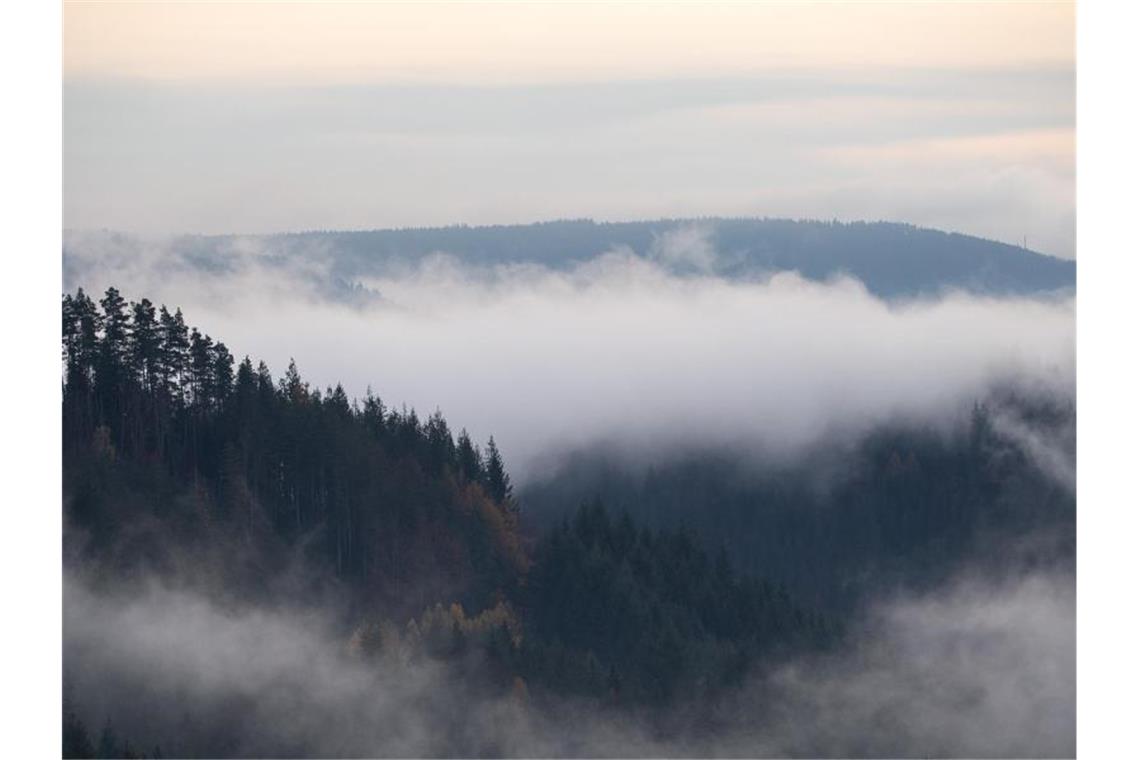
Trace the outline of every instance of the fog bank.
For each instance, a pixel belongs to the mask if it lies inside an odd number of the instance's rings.
[[[139,252],[73,249],[74,282],[96,292],[113,283],[130,299],[145,297],[184,310],[188,321],[226,343],[237,357],[263,358],[278,377],[294,356],[304,378],[320,388],[342,382],[350,396],[362,396],[369,386],[391,406],[412,405],[424,415],[439,407],[456,430],[464,426],[481,441],[494,434],[517,480],[530,478],[549,456],[603,439],[629,449],[730,444],[752,446],[769,456],[788,455],[897,417],[928,424],[944,422],[1000,382],[1071,394],[1075,375],[1075,328],[1072,297],[1002,298],[947,293],[938,298],[890,303],[877,299],[851,278],[816,284],[788,272],[742,281],[702,273],[715,253],[698,229],[663,238],[649,259],[620,248],[561,272],[530,264],[473,268],[443,253],[394,274],[345,286],[352,297],[326,292],[328,259],[315,250],[311,257],[281,261],[273,251],[239,241],[222,269],[190,266],[155,247]],[[692,261],[691,274],[669,273],[660,262]]]

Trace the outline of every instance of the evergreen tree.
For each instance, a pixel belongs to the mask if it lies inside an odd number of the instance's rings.
[[[496,503],[511,506],[512,487],[498,448],[492,435],[487,444],[484,465],[484,481],[488,494]]]
[[[213,388],[215,376],[215,360],[213,342],[209,336],[201,334],[196,328],[191,328],[190,333],[189,364],[190,386],[193,404],[200,409],[209,407],[214,396]]]
[[[251,403],[256,398],[258,378],[248,354],[243,359],[238,368],[235,379],[234,394],[235,398],[244,403]]]
[[[130,365],[133,376],[147,392],[152,391],[161,384],[161,373],[159,369],[163,359],[161,355],[162,345],[160,327],[156,319],[155,308],[149,300],[144,298],[139,302],[131,304],[131,321],[129,351]]]
[[[351,415],[351,410],[347,395],[342,385],[338,382],[335,388],[329,388],[326,394],[325,404],[332,410],[343,418]]]
[[[303,404],[309,397],[309,385],[302,381],[294,359],[291,358],[285,375],[280,384],[282,394],[287,402],[296,405]]]
[[[96,750],[96,757],[103,759],[111,759],[123,757],[123,747],[119,742],[118,736],[109,719],[108,719],[103,728]]]
[[[177,309],[172,316],[164,304],[160,310],[160,329],[162,333],[162,357],[161,368],[162,386],[168,395],[180,403],[185,400],[186,379],[189,357],[189,334],[181,310]]]
[[[370,385],[366,391],[362,414],[366,428],[376,439],[381,440],[387,436],[388,431],[387,424],[388,418],[387,411],[381,399],[373,394]]]
[[[455,460],[456,448],[449,427],[438,408],[429,418],[425,428],[427,439],[429,460],[434,471],[440,471],[444,466],[449,465]]]
[[[77,364],[76,358],[78,341],[78,321],[75,313],[74,298],[69,294],[65,294],[62,305],[62,333],[63,339],[62,354],[65,370],[65,378],[69,375],[72,367]]]
[[[100,303],[102,309],[101,324],[103,333],[99,345],[99,352],[96,370],[96,382],[99,394],[107,407],[114,407],[127,377],[129,321],[126,309],[126,303],[116,288],[109,287]],[[107,408],[108,413],[114,413],[113,408]]]
[[[75,712],[65,702],[62,732],[62,757],[66,759],[75,758],[95,758],[95,748],[92,743],[86,727]]]
[[[234,374],[233,369],[234,359],[225,344],[219,341],[211,349],[212,376],[210,381],[211,397],[214,404],[219,407],[223,405],[228,398],[232,390],[234,381]]]
[[[478,447],[473,445],[470,437],[464,427],[461,431],[457,441],[457,463],[460,474],[469,482],[478,483],[482,482],[484,475],[481,455]]]
[[[101,329],[101,318],[92,299],[80,288],[71,302],[71,320],[73,324],[73,342],[70,348],[74,363],[75,373],[73,378],[84,383],[84,387],[88,387],[93,380],[99,349],[99,333]]]

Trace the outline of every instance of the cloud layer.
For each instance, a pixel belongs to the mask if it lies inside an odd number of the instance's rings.
[[[976,63],[958,68],[879,67],[779,68],[722,75],[651,76],[600,82],[497,86],[465,84],[399,85],[376,83],[316,86],[80,79],[65,83],[65,225],[73,229],[109,228],[148,233],[237,233],[495,223],[586,217],[607,220],[711,215],[903,221],[1015,243],[1026,237],[1036,251],[1072,258],[1075,238],[1075,79],[1071,65],[978,68]]]
[[[161,247],[129,252],[73,248],[74,282],[95,290],[115,282],[129,299],[143,297],[183,308],[189,321],[227,343],[235,354],[264,358],[277,376],[294,356],[305,378],[320,388],[342,381],[350,395],[362,396],[369,385],[390,405],[408,404],[425,414],[439,407],[454,427],[465,427],[481,440],[494,433],[517,477],[530,476],[546,454],[605,439],[631,449],[737,443],[776,455],[789,454],[897,417],[933,424],[944,423],[1001,382],[1070,394],[1075,376],[1073,298],[1005,299],[949,294],[937,299],[887,304],[847,278],[815,284],[788,272],[760,280],[732,281],[702,274],[714,253],[699,230],[682,230],[659,239],[653,254],[663,261],[689,263],[691,275],[670,274],[652,260],[618,249],[562,273],[531,265],[472,269],[443,253],[400,273],[367,282],[353,306],[320,291],[328,263],[320,251],[282,263],[268,250],[238,240],[219,269],[180,264]]]

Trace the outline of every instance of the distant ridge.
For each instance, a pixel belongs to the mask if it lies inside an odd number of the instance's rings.
[[[884,298],[907,298],[957,290],[986,295],[1029,295],[1074,289],[1077,263],[1004,243],[897,222],[849,222],[754,218],[715,218],[709,217],[623,222],[597,222],[586,219],[563,220],[514,225],[466,226],[340,231],[316,231],[246,236],[182,236],[175,240],[170,251],[199,267],[224,270],[235,240],[260,241],[281,260],[318,257],[328,263],[331,276],[339,282],[352,284],[359,278],[379,275],[442,251],[474,266],[531,263],[562,270],[614,249],[627,248],[639,256],[656,257],[664,267],[683,273],[694,269],[691,260],[658,255],[671,234],[688,230],[699,245],[707,245],[711,260],[703,270],[735,280],[777,271],[796,271],[810,280],[824,280],[843,273],[861,280],[872,293]],[[125,239],[115,233],[99,233],[116,237],[121,246]],[[69,249],[65,244],[65,272],[69,263]]]

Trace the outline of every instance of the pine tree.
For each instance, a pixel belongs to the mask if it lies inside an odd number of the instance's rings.
[[[160,384],[161,344],[160,327],[156,320],[155,309],[151,302],[144,298],[140,302],[131,304],[131,323],[129,348],[130,371],[145,391],[150,392]]]
[[[193,404],[200,409],[209,407],[213,394],[213,386],[215,374],[213,348],[213,341],[209,336],[201,334],[197,328],[192,328],[190,332],[189,366],[190,386]]]
[[[127,304],[117,289],[113,287],[109,287],[100,303],[102,310],[103,344],[119,365],[125,365],[127,356],[129,327],[129,319],[127,313]]]
[[[455,460],[455,445],[449,428],[440,410],[436,409],[434,413],[430,416],[425,427],[428,441],[428,452],[429,460],[434,470],[438,471]]]
[[[62,352],[66,377],[71,373],[71,369],[76,363],[76,358],[78,339],[78,322],[76,317],[73,297],[69,294],[65,294],[62,304],[62,335],[63,339]]]
[[[162,334],[162,360],[161,364],[162,386],[169,396],[181,404],[185,399],[185,386],[188,363],[189,341],[188,331],[181,310],[177,309],[172,316],[164,305],[160,310],[160,327]]]
[[[96,382],[98,391],[107,409],[107,413],[112,415],[117,407],[126,377],[126,370],[128,363],[128,344],[129,322],[126,310],[126,303],[116,288],[109,287],[100,303],[102,314],[101,321],[103,334],[99,344],[99,351],[96,369]]]
[[[218,342],[212,347],[211,352],[212,375],[210,383],[211,393],[213,402],[219,407],[228,399],[233,387],[234,379],[234,374],[233,370],[234,358],[224,343]]]
[[[235,383],[235,395],[239,398],[252,398],[256,395],[257,387],[257,377],[250,358],[247,354],[237,368]]]
[[[309,389],[308,384],[302,381],[296,364],[294,359],[290,357],[290,361],[285,376],[282,380],[280,385],[282,394],[285,398],[285,400],[293,404],[302,404],[308,399],[309,393]]]
[[[484,484],[489,495],[496,503],[513,508],[512,487],[498,448],[492,435],[487,444],[484,465]]]
[[[65,700],[62,733],[62,757],[66,759],[75,758],[95,758],[95,749],[92,743],[86,727],[68,703]]]
[[[343,388],[342,384],[338,383],[334,388],[328,389],[326,396],[325,404],[336,412],[343,418],[347,417],[351,414],[351,410],[346,393]]]
[[[84,382],[84,387],[88,387],[93,380],[99,349],[99,332],[101,328],[101,319],[94,303],[80,287],[71,303],[74,325],[74,342],[73,349],[77,378]]]
[[[478,447],[473,445],[470,437],[464,427],[461,431],[457,441],[457,451],[456,455],[459,471],[463,478],[472,483],[478,483],[482,481],[484,475],[480,453]]]
[[[370,385],[366,392],[362,414],[366,427],[376,439],[383,439],[387,433],[387,412],[381,399],[373,394]]]
[[[119,744],[118,736],[109,719],[105,724],[96,750],[98,758],[117,758],[122,757],[122,745]]]

